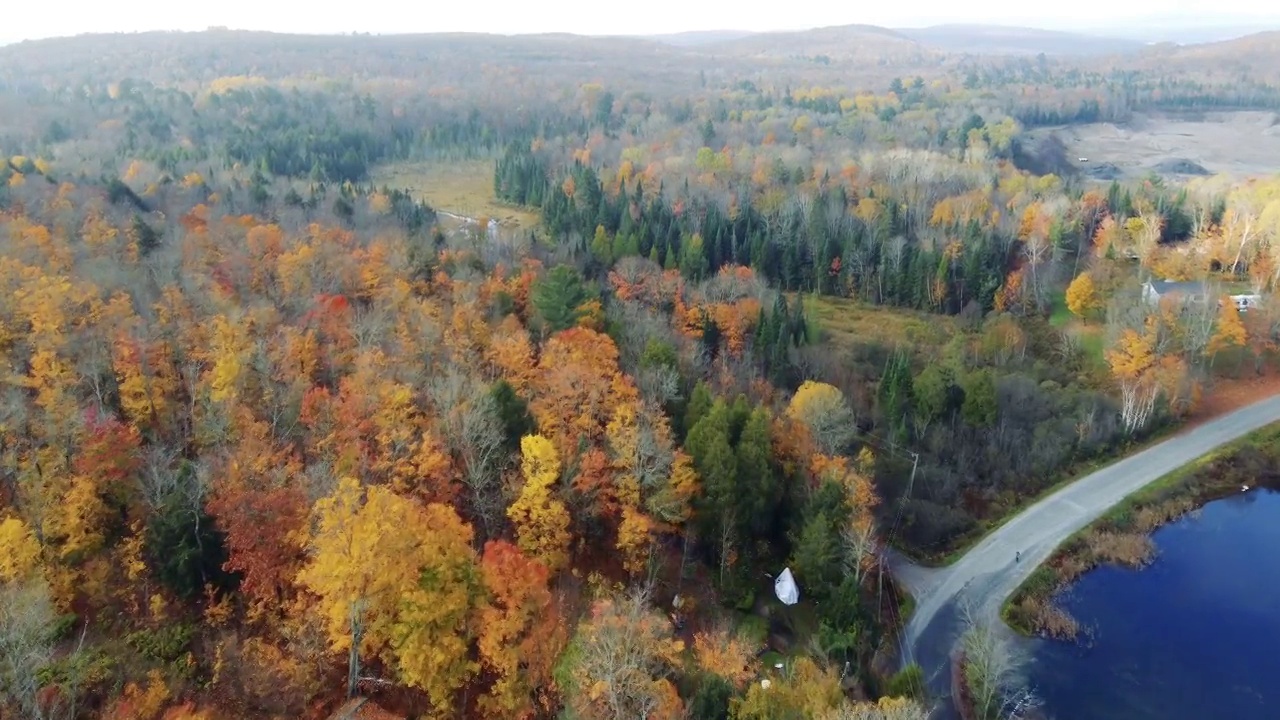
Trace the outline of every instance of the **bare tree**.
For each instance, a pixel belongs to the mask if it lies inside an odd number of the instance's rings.
[[[1024,674],[1027,658],[1007,637],[978,616],[972,606],[966,604],[962,609],[962,621],[966,629],[961,639],[963,655],[963,675],[977,717],[983,720],[1001,720],[1019,718],[1035,704],[1031,692],[1026,688]]]
[[[571,669],[571,689],[566,698],[576,717],[591,720],[649,718],[675,690],[668,679],[672,671],[673,650],[679,647],[671,636],[669,621],[650,607],[646,591],[639,590],[600,602],[591,618],[580,627]]]
[[[142,472],[138,475],[143,496],[153,510],[160,508],[173,494],[181,489],[182,475],[178,469],[180,454],[177,450],[158,445],[149,447],[145,452]]]
[[[499,530],[504,504],[502,493],[501,473],[507,458],[504,446],[505,432],[495,400],[478,380],[453,370],[431,383],[429,393],[442,419],[442,429],[449,447],[462,466],[464,483],[468,488],[470,511],[479,522],[483,537],[491,537]]]
[[[50,631],[56,615],[47,584],[39,579],[0,585],[0,714],[7,717],[6,708],[15,716],[36,720],[54,720],[74,718],[76,710],[76,677],[67,677],[52,699],[41,699],[42,684],[37,672],[52,661],[54,640]]]
[[[860,525],[850,524],[844,529],[842,535],[844,550],[843,564],[847,573],[853,576],[856,584],[861,585],[862,578],[869,565],[869,560],[876,555],[877,543],[877,529],[874,523],[868,522]]]

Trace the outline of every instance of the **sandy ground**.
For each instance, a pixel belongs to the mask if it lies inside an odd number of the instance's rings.
[[[1035,140],[1055,133],[1064,143],[1072,161],[1082,172],[1107,162],[1119,169],[1123,177],[1139,177],[1169,161],[1185,160],[1198,164],[1210,172],[1242,177],[1280,173],[1280,116],[1273,112],[1240,111],[1203,113],[1195,115],[1151,115],[1138,117],[1126,124],[1098,123],[1039,129],[1029,134]],[[1080,157],[1089,158],[1087,163],[1074,162]]]

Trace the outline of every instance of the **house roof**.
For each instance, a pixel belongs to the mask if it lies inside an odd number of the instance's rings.
[[[1187,282],[1163,281],[1150,281],[1149,283],[1153,291],[1158,295],[1163,296],[1170,293],[1177,294],[1203,294],[1206,290],[1205,284],[1197,281]]]
[[[368,698],[358,697],[349,700],[336,710],[329,720],[404,720],[403,716],[397,715],[387,711]]]

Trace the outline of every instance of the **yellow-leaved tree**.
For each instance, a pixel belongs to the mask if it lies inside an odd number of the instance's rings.
[[[1247,341],[1246,330],[1234,301],[1229,297],[1223,297],[1215,333],[1210,340],[1207,351],[1210,356],[1214,356],[1221,351],[1233,347],[1244,347]]]
[[[379,486],[363,489],[354,478],[343,478],[332,495],[317,501],[314,511],[317,529],[311,541],[312,561],[299,573],[298,582],[320,597],[318,608],[334,650],[349,652],[349,690],[355,687],[361,655],[379,655],[399,669],[403,681],[426,691],[439,712],[445,713],[451,705],[454,692],[474,674],[475,664],[468,658],[468,624],[479,584],[474,552],[470,545],[472,531],[449,506],[434,504],[423,506]]]
[[[1126,430],[1132,432],[1142,429],[1150,418],[1159,392],[1159,385],[1155,380],[1153,370],[1158,360],[1155,353],[1154,340],[1150,332],[1141,333],[1131,328],[1126,328],[1117,336],[1112,346],[1105,351],[1104,356],[1121,391],[1121,418]]]
[[[744,696],[733,701],[730,717],[734,720],[770,720],[787,717],[817,718],[840,709],[845,702],[839,679],[833,674],[808,658],[802,657],[794,662],[786,676],[776,680],[767,688],[758,683],[750,685]]]
[[[803,423],[809,429],[812,438],[822,453],[829,455],[841,454],[856,432],[853,413],[840,390],[829,384],[806,380],[796,392],[787,409],[788,416]]]
[[[479,666],[469,658],[470,636],[475,602],[480,593],[481,581],[476,555],[471,545],[473,531],[450,506],[432,503],[420,511],[420,524],[409,529],[420,537],[419,576],[415,587],[401,599],[393,632],[392,643],[398,658],[401,677],[405,682],[426,691],[439,717],[450,716],[455,692],[469,680]]]
[[[1092,276],[1086,271],[1077,276],[1069,285],[1065,294],[1065,301],[1068,309],[1079,318],[1086,319],[1102,307]]]
[[[553,573],[563,567],[566,561],[570,536],[569,530],[570,516],[564,503],[555,497],[553,486],[560,475],[560,462],[554,445],[542,435],[529,435],[521,439],[522,469],[525,482],[516,500],[507,510],[507,515],[516,526],[517,544],[521,550],[545,564]]]
[[[22,580],[30,576],[36,569],[40,553],[40,548],[38,542],[28,526],[20,518],[10,517],[0,521],[0,583],[10,583]]]

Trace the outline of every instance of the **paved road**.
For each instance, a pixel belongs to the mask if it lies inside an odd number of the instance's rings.
[[[1019,584],[1067,538],[1136,490],[1224,444],[1280,419],[1280,396],[1274,396],[1191,429],[1082,478],[1033,505],[981,541],[951,566],[937,569],[920,568],[896,553],[889,558],[892,571],[915,596],[916,609],[904,632],[904,645],[910,657],[903,659],[921,664],[935,692],[947,692],[947,659],[959,636],[959,608],[967,606],[995,627],[1003,627],[998,615],[1003,602]],[[1015,563],[1015,552],[1021,552],[1021,561]]]

